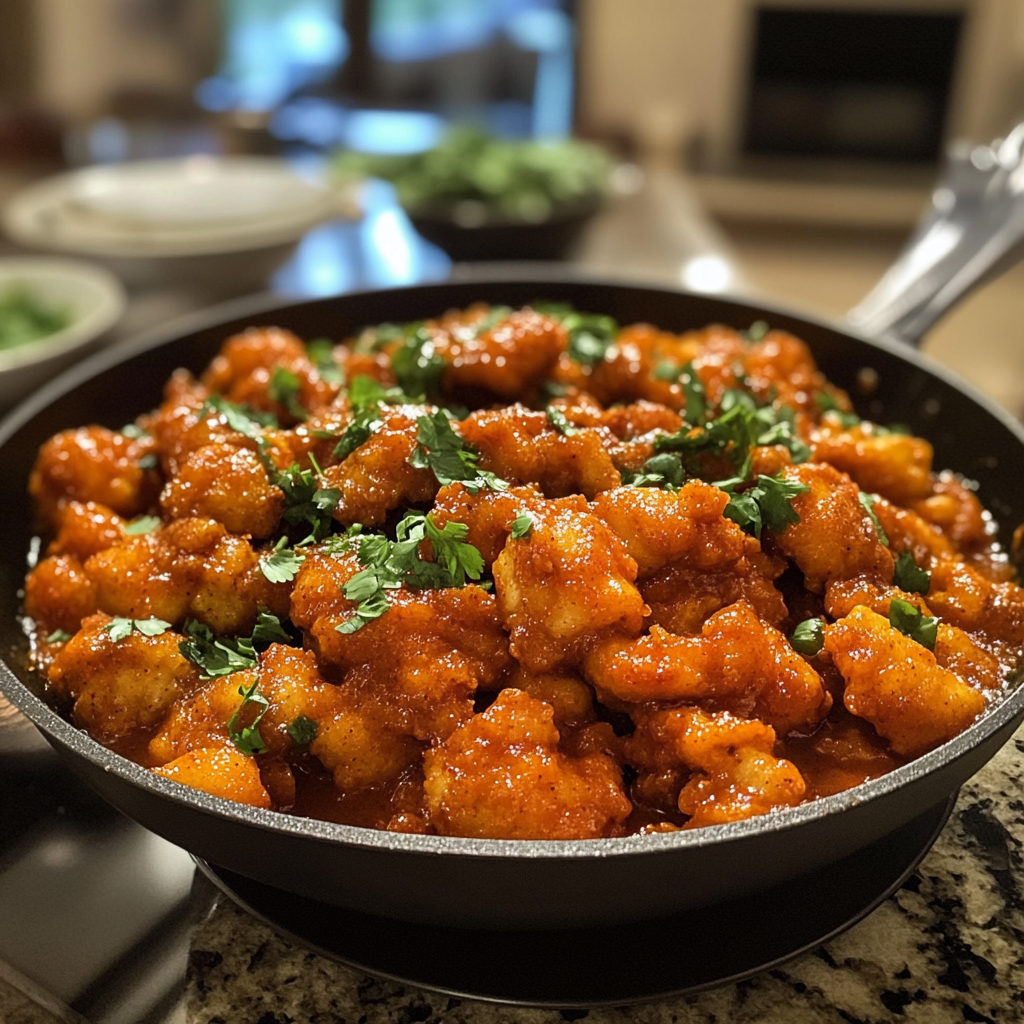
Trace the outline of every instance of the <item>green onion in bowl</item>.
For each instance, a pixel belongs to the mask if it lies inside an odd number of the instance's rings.
[[[0,350],[6,350],[56,334],[71,324],[72,314],[67,306],[44,299],[23,283],[18,282],[0,290]]]

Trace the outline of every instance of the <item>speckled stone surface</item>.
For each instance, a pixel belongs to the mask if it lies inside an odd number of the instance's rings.
[[[570,1011],[525,1009],[460,1000],[370,978],[285,941],[222,897],[193,935],[186,1006],[188,1024],[341,1024],[503,1024],[511,1021],[542,1024],[585,1019],[592,1024],[751,1024],[880,1024],[885,1021],[936,1024],[1024,1020],[1024,808],[1020,782],[1024,768],[1024,729],[963,789],[952,818],[937,843],[905,886],[867,919],[818,950],[751,979],[690,996],[625,1007]]]

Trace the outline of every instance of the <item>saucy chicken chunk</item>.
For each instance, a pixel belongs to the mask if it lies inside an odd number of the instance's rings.
[[[84,425],[61,431],[42,446],[29,485],[41,525],[23,592],[29,656],[55,705],[97,740],[171,782],[260,809],[394,831],[487,839],[590,839],[708,827],[786,809],[877,777],[955,737],[1001,698],[1015,677],[1024,641],[1024,592],[970,481],[935,468],[928,440],[858,418],[848,396],[824,377],[805,342],[783,331],[715,325],[678,334],[558,305],[515,308],[479,304],[409,324],[379,323],[350,338],[306,342],[285,329],[258,326],[229,338],[211,363],[174,372],[159,407],[126,425]]]

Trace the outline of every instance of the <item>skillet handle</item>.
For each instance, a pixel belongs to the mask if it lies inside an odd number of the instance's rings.
[[[932,195],[932,202],[899,257],[865,299],[847,314],[850,325],[869,336],[884,337],[916,348],[929,329],[974,288],[997,276],[1024,257],[1024,121],[1005,138],[988,145],[955,144],[948,153],[944,171]]]

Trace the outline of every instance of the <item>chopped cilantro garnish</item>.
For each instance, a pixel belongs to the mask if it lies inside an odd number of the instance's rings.
[[[919,593],[923,595],[927,594],[930,588],[930,573],[920,567],[916,562],[912,553],[908,551],[901,552],[896,560],[893,584],[906,592]]]
[[[402,391],[414,399],[419,400],[439,394],[442,377],[447,365],[441,356],[436,353],[430,333],[423,325],[415,325],[405,336],[402,344],[391,353],[391,369]]]
[[[123,529],[125,534],[132,535],[142,535],[150,533],[161,525],[161,519],[156,516],[142,516],[124,525]]]
[[[263,432],[265,428],[277,428],[276,418],[271,414],[260,413],[246,407],[232,403],[217,394],[208,397],[199,412],[199,418],[203,419],[214,413],[222,415],[230,429],[259,442],[264,442]]]
[[[269,557],[262,559],[259,564],[260,569],[266,579],[273,583],[281,583],[292,582],[305,559],[304,554],[288,546],[287,538],[281,538],[274,547],[273,552]]]
[[[478,456],[452,428],[450,420],[444,411],[439,410],[431,415],[418,416],[417,446],[409,457],[408,462],[417,469],[431,469],[441,486],[460,481],[469,493],[474,494],[485,488],[498,491],[507,490],[509,484],[494,474],[478,467]]]
[[[617,339],[620,328],[614,319],[606,315],[580,313],[567,304],[557,303],[535,303],[533,308],[560,321],[568,333],[568,355],[575,361],[586,366],[594,366],[603,360]]]
[[[824,621],[820,618],[812,618],[803,621],[796,626],[790,639],[794,650],[808,656],[813,656],[819,653],[824,645]]]
[[[50,634],[45,638],[47,643],[53,644],[64,643],[71,639],[73,635],[62,629],[57,629]]]
[[[509,318],[513,311],[511,307],[500,305],[491,307],[485,316],[472,325],[473,337],[477,338],[490,331]]]
[[[696,370],[692,361],[683,366],[680,379],[686,401],[685,414],[687,422],[692,425],[699,425],[705,420],[707,411],[706,390]]]
[[[251,640],[254,646],[275,643],[294,645],[293,639],[284,628],[279,618],[266,609],[261,607],[258,612],[258,617],[251,636]]]
[[[171,623],[156,618],[134,619],[116,617],[103,627],[113,641],[119,641],[127,637],[134,631],[148,637],[153,637],[161,634],[170,629]]]
[[[620,474],[623,484],[638,487],[655,486],[669,489],[680,488],[685,477],[685,473],[680,455],[667,452],[651,457],[637,471],[621,470]]]
[[[684,424],[676,434],[658,436],[653,444],[657,453],[669,451],[679,453],[684,470],[690,475],[701,475],[701,455],[707,454],[713,457],[727,457],[737,469],[737,475],[745,479],[750,473],[750,454],[753,447],[769,444],[784,444],[790,452],[794,462],[807,461],[811,450],[794,435],[794,411],[785,405],[777,409],[771,406],[758,407],[750,395],[735,389],[729,389],[724,393],[720,406],[720,415],[695,431],[691,424]]]
[[[343,385],[345,381],[345,373],[334,357],[334,344],[327,338],[317,338],[307,343],[307,354],[310,360],[315,366],[321,378],[331,384]]]
[[[288,734],[295,744],[299,746],[307,746],[316,739],[318,732],[318,723],[301,712],[287,728]]]
[[[510,535],[513,540],[529,539],[531,537],[535,522],[531,514],[525,510],[520,510],[517,516],[510,524]]]
[[[340,488],[322,488],[319,484],[320,472],[314,461],[314,469],[301,470],[294,463],[286,472],[278,472],[273,481],[285,494],[285,505],[283,518],[286,522],[297,525],[306,524],[311,531],[302,543],[317,542],[327,536],[332,524],[332,514],[341,496]]]
[[[138,439],[148,434],[142,427],[135,423],[129,423],[122,427],[119,432],[125,437],[132,439]]]
[[[877,496],[860,491],[858,494],[858,500],[868,515],[874,527],[880,542],[885,546],[889,546],[889,539],[873,507]]]
[[[822,413],[830,412],[835,414],[844,429],[849,429],[858,425],[861,421],[859,416],[855,413],[842,410],[833,396],[827,392],[820,391],[815,394],[815,402]]]
[[[742,478],[716,482],[716,486],[730,493],[730,500],[723,514],[759,539],[763,526],[778,534],[784,532],[789,525],[799,522],[799,515],[791,504],[793,498],[810,490],[807,486],[799,482],[759,475],[755,486],[737,494],[735,489],[744,483]]]
[[[900,632],[924,646],[930,651],[934,651],[937,634],[938,619],[934,617],[924,616],[920,609],[910,603],[898,598],[893,598],[890,604],[889,619],[891,625]]]
[[[570,423],[562,410],[549,404],[546,408],[546,413],[548,420],[555,428],[560,433],[566,436],[572,436],[578,433],[579,429]]]
[[[304,421],[308,415],[307,411],[302,405],[299,399],[301,384],[299,377],[295,372],[283,366],[278,366],[274,371],[268,386],[268,397],[286,408],[290,415],[299,421]]]
[[[365,568],[353,576],[342,588],[346,598],[357,603],[354,616],[336,627],[338,632],[351,633],[384,614],[390,606],[386,592],[404,585],[416,589],[435,589],[466,586],[467,580],[478,580],[483,572],[484,561],[479,551],[464,540],[469,531],[465,524],[450,522],[439,528],[430,514],[410,512],[397,525],[395,542],[381,535],[363,535],[358,538],[358,558]],[[420,546],[424,540],[430,541],[435,561],[425,561],[420,554]]]
[[[653,371],[653,377],[658,380],[673,383],[678,381],[683,369],[681,365],[671,360],[661,360],[656,366]]]
[[[256,655],[251,637],[216,637],[210,628],[198,620],[188,620],[184,628],[185,639],[179,643],[179,651],[184,657],[202,670],[201,679],[210,679],[255,667],[257,663]]]
[[[137,465],[140,469],[149,470],[158,468],[159,464],[158,456],[154,453],[147,453],[139,458]]]
[[[753,343],[758,343],[770,332],[770,325],[765,321],[760,319],[753,322],[747,330],[746,335],[748,340]]]
[[[269,702],[266,697],[256,692],[259,684],[258,675],[248,690],[241,684],[237,690],[243,699],[227,724],[229,738],[244,755],[251,756],[265,752],[267,748],[257,727],[269,708]],[[240,728],[239,724],[243,711],[251,705],[260,709],[250,724]]]

